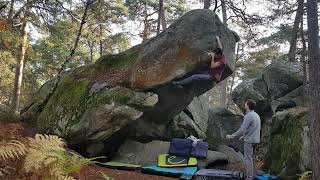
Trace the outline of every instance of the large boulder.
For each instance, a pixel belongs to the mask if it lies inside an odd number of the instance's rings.
[[[245,113],[245,109],[244,106],[247,99],[252,99],[256,101],[257,105],[256,109],[255,110],[261,117],[262,115],[262,119],[266,119],[263,117],[271,117],[273,113],[271,106],[271,99],[269,98],[269,94],[267,85],[261,76],[260,78],[252,79],[241,82],[233,91],[231,95],[232,99],[241,110]]]
[[[232,98],[239,108],[244,112],[244,106],[246,99],[250,98],[257,102],[257,106],[256,110],[259,115],[262,116],[262,119],[270,118],[278,105],[289,100],[297,101],[298,104],[304,104],[302,96],[303,89],[302,87],[303,79],[301,67],[299,64],[289,63],[274,62],[267,66],[263,73],[261,77],[244,81],[237,86],[232,93]]]
[[[166,154],[168,151],[170,146],[170,142],[160,141],[154,141],[147,143],[142,143],[135,141],[131,141],[129,140],[124,142],[124,144],[120,147],[118,152],[114,158],[111,160],[113,161],[125,163],[134,164],[145,166],[156,165],[157,163],[158,155],[161,154]]]
[[[244,158],[243,154],[239,151],[234,150],[233,148],[225,145],[220,145],[217,147],[217,151],[224,153],[228,157],[228,161],[231,163],[244,163]]]
[[[213,11],[207,10],[197,10],[190,11],[170,25],[171,26],[154,38],[141,45],[141,50],[139,53],[131,75],[131,83],[132,87],[145,89],[166,83],[176,78],[181,77],[197,68],[202,62],[207,60],[207,56],[204,56],[204,51],[211,49],[216,46],[215,35],[219,35],[221,37],[222,43],[230,64],[233,64],[233,55],[234,47],[238,37],[224,25]]]
[[[303,85],[302,85],[297,88],[291,91],[287,94],[277,99],[272,100],[271,106],[274,111],[281,105],[284,103],[286,103],[292,101],[297,105],[295,106],[299,106],[306,107],[307,105],[306,98],[304,96],[304,89]]]
[[[169,123],[159,123],[152,121],[146,120],[146,119],[138,121],[130,126],[128,136],[130,139],[137,140],[141,142],[148,142],[155,139],[160,140],[170,140],[175,137],[181,138],[185,138],[191,135],[204,139],[207,137],[205,133],[207,128],[208,114],[208,107],[207,95],[205,94],[197,97],[194,97],[191,103],[184,109],[179,114],[172,118]]]
[[[99,144],[99,148],[103,144],[106,150],[110,139],[116,139],[128,135],[137,134],[148,140],[166,138],[166,128],[180,112],[186,109],[193,115],[192,122],[188,122],[186,127],[194,126],[190,129],[196,130],[199,135],[206,130],[206,116],[193,112],[200,109],[199,100],[195,99],[196,105],[190,104],[195,97],[204,93],[215,85],[214,81],[205,82],[185,88],[180,88],[171,84],[171,80],[189,76],[204,67],[209,65],[210,57],[204,52],[213,48],[215,36],[220,35],[228,60],[232,63],[235,43],[238,37],[221,22],[216,14],[209,10],[192,10],[176,21],[166,30],[157,36],[124,52],[114,55],[103,56],[93,64],[80,67],[64,74],[54,92],[46,102],[45,98],[52,83],[48,83],[41,88],[39,95],[23,112],[23,117],[29,119],[34,122],[41,133],[55,134],[66,139],[70,145],[83,144],[87,147],[91,147],[91,144]],[[186,111],[183,118],[191,114]],[[120,140],[116,142],[121,144]]]
[[[263,74],[263,78],[268,88],[270,96],[273,99],[277,99],[287,94],[291,91],[297,88],[303,84],[303,73],[301,64],[287,63],[276,62],[271,64],[264,70]]]
[[[216,149],[218,145],[224,144],[225,145],[231,145],[235,148],[241,151],[243,151],[243,142],[236,139],[228,140],[224,137],[228,134],[231,134],[237,131],[239,128],[243,120],[243,116],[234,114],[230,111],[226,109],[222,108],[215,108],[209,110],[209,115],[208,128],[206,133],[207,137],[207,141],[209,144],[210,149]]]
[[[269,133],[267,137],[268,142],[264,144],[265,152],[265,162],[266,168],[270,169],[273,172],[285,178],[283,179],[295,179],[298,177],[296,175],[307,170],[311,169],[310,146],[310,135],[308,123],[309,121],[309,115],[306,109],[298,107],[286,111],[278,112],[273,116],[272,121],[270,125],[270,129]]]
[[[229,162],[228,156],[225,154],[221,152],[208,150],[206,159],[198,159],[197,167],[200,169],[202,168],[206,168],[212,164],[218,161]]]

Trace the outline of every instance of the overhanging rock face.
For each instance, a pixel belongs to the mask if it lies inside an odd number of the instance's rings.
[[[43,108],[39,108],[39,103],[44,98],[48,88],[48,84],[44,85],[38,95],[23,113],[23,117],[35,122],[39,130],[43,133],[56,134],[64,138],[71,144],[76,144],[86,142],[105,142],[117,132],[127,133],[126,129],[132,129],[139,122],[166,125],[178,114],[190,104],[194,97],[204,93],[215,85],[212,81],[204,82],[185,88],[179,88],[170,84],[172,80],[187,76],[204,67],[208,67],[211,58],[203,52],[212,49],[215,45],[214,36],[220,36],[229,64],[233,64],[234,47],[238,37],[234,32],[225,27],[216,14],[209,10],[193,10],[177,20],[166,30],[157,36],[124,52],[114,55],[103,56],[94,64],[78,68],[65,75],[58,84],[57,88],[47,103]]]
[[[225,26],[223,24],[218,17],[213,11],[200,9],[188,12],[184,16],[177,20],[167,29],[156,37],[142,44],[141,44],[139,53],[131,75],[131,83],[132,87],[141,89],[149,88],[166,83],[178,77],[182,77],[187,73],[196,69],[201,65],[208,62],[208,58],[203,52],[212,49],[216,45],[215,36],[219,36],[221,40],[228,59],[229,64],[233,65],[234,46],[238,38],[236,34]]]

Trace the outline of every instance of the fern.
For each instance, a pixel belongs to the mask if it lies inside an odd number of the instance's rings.
[[[94,162],[95,158],[87,159],[89,158],[84,158],[74,153],[68,153],[64,147],[65,143],[62,139],[57,136],[51,135],[46,135],[36,134],[34,138],[28,138],[28,144],[26,145],[18,141],[13,140],[9,142],[0,142],[0,159],[6,160],[10,158],[15,159],[15,158],[19,159],[21,157],[25,156],[24,164],[24,168],[26,172],[31,172],[39,175],[43,177],[47,180],[76,180],[72,177],[67,175],[74,172],[79,172],[81,168]],[[2,170],[0,172],[0,177],[6,172]]]
[[[11,159],[20,159],[20,157],[25,155],[26,151],[26,149],[25,145],[20,142],[15,140],[11,140],[10,142],[0,142],[0,158],[6,161],[6,160]]]
[[[74,153],[64,153],[62,154],[61,155],[59,161],[61,168],[63,165],[63,171],[68,174],[71,173],[80,171],[82,168],[83,167],[93,163],[96,158],[84,158]]]
[[[28,152],[25,159],[25,163],[24,165],[26,172],[29,172],[33,170],[38,170],[43,167],[47,167],[50,166],[56,162],[58,158],[58,153],[56,152],[62,152],[66,150],[63,147],[65,144],[62,139],[56,136],[50,135],[44,135],[36,134],[35,138],[28,138],[29,141],[29,145]]]
[[[45,174],[44,175],[57,180],[68,180],[75,179],[67,175],[73,172],[77,172],[81,170],[81,168],[87,165],[92,163],[95,158],[91,159],[84,158],[73,153],[68,153],[65,148],[64,149],[65,144],[62,139],[56,136],[48,135],[42,135],[38,134],[33,138],[29,138],[29,145],[28,152],[26,155],[24,167],[27,172],[32,172],[37,173],[41,172]]]
[[[310,177],[311,179],[312,171],[307,171],[302,174],[298,174],[298,176],[300,176],[299,180],[308,180]]]

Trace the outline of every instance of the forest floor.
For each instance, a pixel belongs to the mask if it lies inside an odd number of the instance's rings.
[[[81,169],[80,172],[71,174],[74,178],[84,180],[100,180],[107,179],[102,176],[104,175],[110,177],[116,180],[150,180],[148,179],[157,180],[165,180],[178,179],[169,177],[144,174],[138,171],[134,171],[116,170],[102,167],[95,165],[90,165]],[[6,123],[0,122],[0,140],[3,141],[17,140],[21,142],[27,142],[27,137],[34,137],[35,133],[32,129],[25,124],[20,122]],[[1,160],[0,163],[0,179],[4,178],[10,180],[38,180],[43,179],[40,177],[30,173],[26,173],[23,169],[23,160],[11,160],[5,161]],[[244,165],[240,164],[231,164],[226,167],[227,170],[242,171],[242,173],[245,169]]]

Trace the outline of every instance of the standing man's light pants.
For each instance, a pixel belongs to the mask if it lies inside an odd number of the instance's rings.
[[[254,155],[254,146],[255,144],[244,142],[244,153],[246,168],[246,175],[248,180],[250,180],[254,178],[255,174],[255,170]]]

